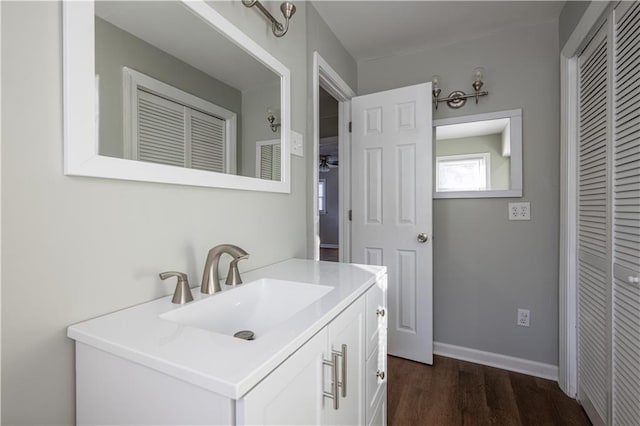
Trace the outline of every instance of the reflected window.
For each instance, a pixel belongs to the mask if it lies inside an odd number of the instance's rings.
[[[479,153],[473,154],[442,156],[436,156],[436,191],[444,192],[449,191],[476,191],[489,190],[491,181],[490,174],[490,153]]]
[[[326,202],[326,179],[319,179],[318,186],[318,205],[319,213],[321,214],[325,214],[327,213]]]

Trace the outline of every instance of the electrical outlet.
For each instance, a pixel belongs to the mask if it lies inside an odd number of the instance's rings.
[[[526,221],[530,220],[530,202],[520,202],[518,203],[508,203],[509,215],[509,220],[526,220]]]
[[[518,326],[529,327],[530,325],[530,311],[527,309],[518,309],[517,314],[518,314],[517,319],[517,324]]]

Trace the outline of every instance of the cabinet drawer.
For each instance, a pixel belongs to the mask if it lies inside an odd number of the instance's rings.
[[[386,352],[380,352],[376,349],[370,357],[367,362],[365,374],[366,398],[366,418],[368,423],[374,414],[376,405],[381,396],[386,400],[386,396],[381,394],[385,391],[387,378],[386,374]]]
[[[380,341],[379,329],[386,329],[387,323],[386,294],[387,281],[386,275],[367,291],[366,296],[366,311],[365,315],[366,329],[366,352],[368,358],[379,345]]]

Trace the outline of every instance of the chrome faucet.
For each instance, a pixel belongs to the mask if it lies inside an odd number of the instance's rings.
[[[221,291],[220,281],[218,271],[220,256],[225,253],[233,257],[227,278],[226,284],[236,285],[242,283],[237,266],[238,261],[249,257],[248,253],[239,247],[229,244],[221,244],[209,250],[207,257],[203,274],[201,289],[201,293],[208,294],[213,294]]]

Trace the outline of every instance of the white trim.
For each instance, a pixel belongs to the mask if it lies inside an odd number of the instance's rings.
[[[1,367],[2,363],[2,321],[1,322],[2,314],[1,310],[2,302],[2,260],[2,198],[2,178],[1,180],[2,172],[2,133],[0,130],[0,384],[2,383],[2,371]],[[1,77],[0,80],[0,129],[2,129],[2,90]],[[2,31],[1,27],[2,17],[2,8],[0,4],[0,47],[2,44]],[[1,390],[2,386],[0,385],[0,424],[2,417],[2,394]],[[2,56],[0,53],[0,70],[2,70]]]
[[[351,205],[350,200],[350,158],[349,154],[350,138],[348,131],[348,125],[351,115],[350,101],[356,94],[333,68],[323,59],[318,52],[314,51],[313,58],[312,81],[313,103],[313,149],[311,161],[312,165],[312,207],[311,211],[312,223],[311,235],[309,239],[312,245],[312,258],[318,261],[320,257],[319,219],[318,204],[318,184],[319,132],[319,87],[321,86],[339,102],[339,132],[338,136],[339,144],[339,157],[341,165],[339,169],[339,231],[340,261],[347,263],[350,259],[350,223],[348,219],[348,211]]]
[[[577,369],[577,216],[577,186],[578,82],[577,55],[592,36],[601,17],[611,6],[610,2],[593,2],[588,5],[587,9],[562,49],[560,57],[561,67],[561,177],[560,230],[559,297],[559,353],[558,382],[561,389],[570,397],[576,397],[578,388]]]
[[[456,191],[438,192],[434,190],[433,199],[474,198],[513,198],[522,197],[523,193],[522,147],[523,143],[522,134],[522,109],[514,109],[502,111],[446,118],[433,121],[433,127],[464,123],[478,121],[483,121],[504,118],[510,118],[510,131],[511,145],[510,168],[510,189],[506,190],[466,191]]]
[[[434,354],[493,367],[543,378],[550,380],[557,381],[558,377],[558,367],[554,365],[509,356],[500,354],[482,351],[479,350],[433,341],[433,350]]]
[[[242,32],[203,0],[182,0],[183,5],[281,77],[281,114],[282,142],[281,181],[262,180],[250,177],[219,173],[108,157],[99,155],[95,114],[95,60],[94,3],[90,1],[75,2],[65,1],[62,5],[63,31],[63,90],[64,122],[64,175],[84,176],[222,188],[273,192],[290,193],[290,115],[290,71],[271,54]]]
[[[561,129],[560,218],[559,327],[559,375],[558,380],[560,388],[568,395],[574,398],[577,394],[577,233],[577,171],[578,81],[577,57],[567,58],[561,55],[561,108],[562,112]]]

